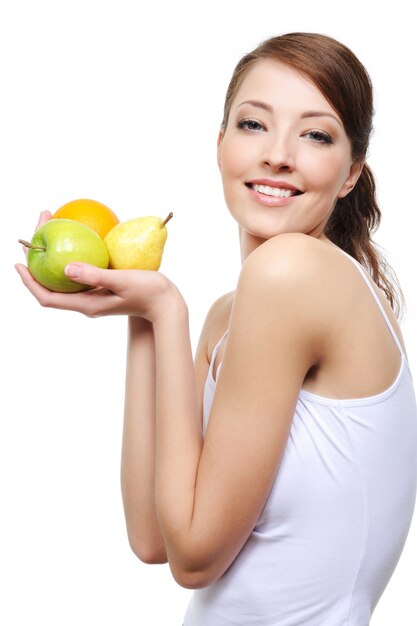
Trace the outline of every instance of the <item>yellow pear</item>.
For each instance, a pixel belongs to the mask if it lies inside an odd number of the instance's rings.
[[[166,224],[174,216],[171,212],[165,220],[154,216],[149,216],[132,219],[118,224],[109,231],[104,240],[108,250],[110,261],[109,267],[115,269],[131,269],[158,270],[160,266],[165,243],[167,238],[167,231]]]

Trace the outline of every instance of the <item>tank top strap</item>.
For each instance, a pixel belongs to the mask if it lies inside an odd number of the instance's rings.
[[[214,365],[217,354],[223,342],[227,335],[228,331],[227,329],[226,331],[222,336],[214,348],[212,354],[209,369],[210,373],[214,380],[213,371]],[[219,366],[218,370],[218,372],[220,368]]]
[[[367,273],[362,265],[355,259],[350,255],[343,250],[339,248],[339,251],[347,257],[357,268],[361,274],[365,282],[368,286],[371,293],[384,318],[387,325],[400,352],[403,357],[406,357],[402,346],[395,331],[373,287],[370,279]]]

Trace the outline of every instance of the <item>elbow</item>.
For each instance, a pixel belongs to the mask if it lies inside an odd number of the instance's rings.
[[[203,588],[209,586],[213,581],[209,580],[204,573],[199,572],[177,571],[174,572],[173,568],[171,567],[172,574],[177,584],[186,589],[194,590]]]
[[[146,564],[162,564],[167,563],[167,557],[165,547],[163,544],[157,543],[141,541],[129,536],[129,544],[132,551],[140,561]]]
[[[222,575],[223,571],[217,571],[217,569],[208,568],[194,569],[181,567],[177,564],[173,563],[169,561],[171,572],[176,582],[182,587],[193,590],[207,587],[215,582]]]
[[[233,560],[224,548],[224,545],[215,545],[212,541],[204,542],[200,536],[196,542],[189,536],[188,536],[185,542],[180,544],[176,543],[172,550],[168,549],[168,560],[171,572],[176,582],[182,587],[193,590],[207,587],[215,583],[224,574],[231,564]]]
[[[144,550],[133,550],[136,557],[142,562],[146,564],[163,564],[167,563],[167,559],[164,551],[160,551]]]
[[[169,540],[161,546],[157,541],[138,541],[133,541],[130,537],[130,544],[137,557],[145,563],[168,563],[173,577],[179,586],[193,590],[207,587],[214,583],[225,573],[232,561],[225,552],[224,548],[215,546],[211,543],[205,546],[200,538],[196,543],[188,536],[184,542],[176,540],[170,544]]]

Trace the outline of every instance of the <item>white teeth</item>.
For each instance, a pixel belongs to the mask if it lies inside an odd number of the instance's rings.
[[[287,198],[293,195],[297,192],[295,190],[283,189],[268,186],[264,185],[253,184],[253,189],[258,192],[268,195],[276,197],[283,197]]]

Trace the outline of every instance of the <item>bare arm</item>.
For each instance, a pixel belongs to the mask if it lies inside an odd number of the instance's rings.
[[[128,319],[128,339],[126,369],[125,410],[122,449],[121,478],[122,493],[129,541],[133,551],[145,563],[166,563],[168,558],[156,515],[155,500],[155,427],[156,405],[156,365],[154,336],[152,324],[142,318],[131,315]],[[226,294],[212,305],[202,329],[196,352],[194,365],[199,403],[200,424],[202,424],[203,402],[203,391],[209,365],[207,358],[207,337],[211,329],[220,323],[224,323],[224,301],[230,294]]]
[[[154,324],[157,369],[156,446],[156,508],[172,573],[179,584],[191,588],[207,586],[223,574],[239,553],[255,525],[273,483],[286,443],[299,391],[306,373],[316,361],[323,341],[323,318],[321,308],[316,306],[317,272],[310,262],[309,247],[305,240],[284,238],[264,245],[249,257],[241,273],[231,316],[228,341],[210,415],[209,425],[203,442],[199,420],[197,394],[190,349],[187,308],[181,297],[172,292],[171,299],[156,314]]]
[[[146,320],[132,315],[128,320],[128,341],[126,371],[126,388],[121,467],[121,487],[129,541],[133,551],[145,563],[163,563],[167,561],[164,543],[160,532],[155,509],[155,398],[156,394],[155,371],[155,351],[152,324]]]
[[[308,370],[320,360],[328,335],[331,317],[327,307],[323,306],[323,289],[329,287],[321,281],[326,265],[308,236],[288,233],[267,241],[250,255],[242,268],[230,318],[229,333],[220,376],[216,388],[207,431],[203,442],[197,382],[192,359],[187,306],[175,285],[160,273],[140,270],[103,270],[82,263],[72,264],[69,269],[76,268],[76,280],[97,287],[91,291],[69,294],[53,294],[35,282],[26,267],[16,266],[23,282],[42,305],[78,311],[90,316],[124,314],[137,316],[149,321],[154,326],[156,395],[155,416],[155,510],[151,498],[142,500],[155,520],[155,511],[169,563],[176,580],[185,587],[206,586],[221,576],[239,553],[255,525],[273,483],[286,443],[299,391]],[[151,477],[150,464],[145,464],[145,474]],[[134,533],[139,538],[142,532],[140,524]],[[151,490],[148,482],[144,493],[149,494]]]

